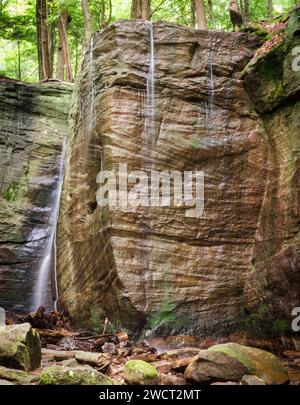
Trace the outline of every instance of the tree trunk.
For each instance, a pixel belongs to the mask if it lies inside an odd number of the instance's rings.
[[[21,52],[20,41],[17,41],[17,47],[18,59],[18,63],[17,76],[18,80],[21,80]]]
[[[273,17],[273,0],[268,0],[268,18],[271,20]]]
[[[61,77],[62,66],[66,68],[66,81],[73,82],[73,78],[70,54],[68,43],[67,31],[68,21],[68,12],[64,12],[60,14],[58,22],[59,34],[60,41],[58,55],[58,59],[60,58],[58,67],[57,78],[62,79],[58,76],[60,75]],[[63,63],[62,61],[63,58]]]
[[[48,35],[47,20],[47,7],[46,0],[36,0],[36,10],[37,32],[37,41],[39,68],[39,79],[42,80],[48,79],[51,75],[49,49],[48,41],[49,41]]]
[[[244,22],[248,22],[250,18],[250,17],[249,0],[244,0],[243,11],[244,11],[243,18]]]
[[[206,11],[205,7],[204,0],[193,0],[194,4],[195,11],[196,15],[197,27],[198,29],[207,30],[207,24]]]
[[[91,39],[92,33],[92,18],[89,6],[89,4],[88,0],[81,0],[82,9],[84,21],[85,42],[85,46],[86,48],[89,44]]]
[[[55,26],[52,24],[50,28],[49,43],[49,55],[50,73],[50,77],[53,77],[54,65],[54,56],[55,52],[56,42],[55,34],[56,34],[55,30]]]
[[[65,80],[64,73],[65,72],[64,59],[62,47],[61,41],[59,41],[57,53],[57,61],[56,74],[56,78],[63,81]]]
[[[99,26],[101,29],[106,27],[111,21],[112,17],[112,0],[101,0],[100,3],[99,23]]]
[[[196,17],[195,4],[194,0],[192,0],[191,3],[191,25],[194,29],[196,26]]]
[[[208,0],[208,5],[210,20],[211,21],[212,29],[216,29],[216,21],[213,9],[213,5],[212,0]]]
[[[131,14],[131,18],[134,19],[141,19],[150,20],[151,18],[151,0],[132,0]]]

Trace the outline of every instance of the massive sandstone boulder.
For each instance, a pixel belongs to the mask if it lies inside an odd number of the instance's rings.
[[[207,334],[227,331],[241,324],[244,301],[243,292],[247,275],[251,268],[252,255],[268,174],[268,139],[261,120],[250,104],[240,74],[253,55],[259,40],[245,34],[197,31],[164,23],[154,23],[155,95],[155,130],[145,134],[148,120],[146,91],[150,57],[150,25],[144,21],[121,21],[95,34],[90,48],[86,53],[73,107],[59,231],[59,253],[58,262],[60,302],[77,320],[89,321],[98,312],[99,319],[107,317],[114,323],[136,331],[148,327],[149,317],[152,329],[160,323],[162,314],[164,326],[174,331],[187,330]],[[205,210],[202,218],[187,218],[183,207],[142,208],[127,210],[111,207],[100,210],[96,203],[97,175],[101,169],[118,171],[119,163],[128,163],[128,172],[143,169],[150,153],[156,170],[196,170],[205,172]]]
[[[27,311],[32,309],[32,297],[33,289],[49,233],[49,219],[52,207],[53,192],[57,185],[62,142],[67,133],[67,115],[71,89],[69,85],[54,83],[37,84],[33,85],[1,79],[0,84],[0,305],[7,310],[20,310]]]
[[[230,330],[251,328],[258,333],[284,333],[289,327],[292,308],[300,303],[299,280],[300,276],[299,261],[299,102],[298,82],[289,68],[292,47],[298,42],[299,24],[297,10],[292,16],[281,53],[280,67],[274,76],[281,82],[269,101],[263,97],[275,86],[261,79],[260,65],[264,72],[274,65],[272,54],[261,61],[254,59],[245,71],[246,66],[258,46],[258,40],[246,34],[202,31],[160,23],[153,23],[155,84],[155,100],[154,129],[149,131],[149,102],[146,90],[151,71],[150,24],[143,21],[121,21],[96,34],[86,54],[71,117],[71,129],[59,234],[59,281],[62,305],[79,321],[108,318],[114,323],[135,331],[150,328],[158,333],[188,331],[203,334],[224,334]],[[202,170],[205,174],[205,210],[202,218],[187,218],[182,207],[140,208],[129,211],[114,207],[99,208],[96,203],[97,175],[100,170],[118,170],[119,163],[128,163],[128,171],[143,169],[150,156],[156,170]],[[241,77],[242,70],[246,78],[247,92]]]

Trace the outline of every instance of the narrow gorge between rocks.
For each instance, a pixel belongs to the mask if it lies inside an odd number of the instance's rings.
[[[300,45],[300,8],[291,14],[282,43],[260,55],[259,51],[264,41],[254,33],[197,30],[164,22],[152,22],[141,20],[121,20],[95,33],[84,55],[81,72],[74,85],[53,80],[36,85],[0,78],[0,306],[13,313],[27,314],[43,306],[49,311],[64,311],[75,327],[90,330],[95,319],[102,327],[108,323],[114,331],[125,330],[132,339],[184,336],[220,338],[239,333],[271,338],[286,335],[293,320],[292,310],[300,305],[300,74],[291,69],[294,48]],[[119,173],[120,167],[126,168],[126,173],[173,173],[204,172],[204,211],[201,217],[192,216],[193,205],[149,204],[129,207],[121,202],[103,207],[99,205],[99,189],[103,173]],[[117,183],[126,199],[132,197],[120,173]],[[189,182],[185,190],[195,191]]]

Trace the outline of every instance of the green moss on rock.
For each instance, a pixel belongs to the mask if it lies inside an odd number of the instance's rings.
[[[89,366],[68,367],[64,366],[52,366],[44,369],[40,381],[40,385],[113,385],[114,381],[110,378],[101,373]]]
[[[208,350],[221,352],[235,359],[244,365],[249,370],[249,374],[254,375],[267,383],[265,384],[275,385],[286,384],[289,380],[288,376],[277,357],[270,353],[259,349],[245,346],[234,343],[227,343],[213,346]]]
[[[129,385],[156,385],[158,382],[158,373],[155,367],[148,363],[144,361],[140,360],[130,360],[125,364],[124,371],[124,377],[126,381]]]

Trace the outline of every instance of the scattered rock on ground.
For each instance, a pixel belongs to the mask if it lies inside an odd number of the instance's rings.
[[[124,378],[126,382],[130,385],[158,385],[158,373],[155,367],[150,364],[145,362],[141,360],[129,360],[125,365],[123,373]]]
[[[19,384],[30,384],[38,381],[39,380],[39,376],[32,375],[24,371],[15,369],[11,369],[4,367],[0,366],[0,379],[2,379],[18,383]]]
[[[15,385],[15,384],[9,381],[0,379],[0,385]]]
[[[159,374],[158,384],[161,385],[186,385],[186,382],[183,376],[180,376],[168,374],[162,374]]]
[[[213,346],[207,351],[214,352],[221,352],[243,364],[248,370],[247,374],[254,375],[263,380],[269,385],[279,385],[288,383],[289,379],[287,372],[284,369],[277,357],[270,353],[259,349],[241,345],[236,343],[228,343]]]
[[[100,372],[87,365],[75,367],[71,367],[61,366],[51,366],[44,369],[41,376],[40,385],[114,385],[114,381]]]
[[[266,383],[261,379],[253,375],[244,375],[241,381],[242,386],[243,385],[266,385]]]
[[[41,358],[41,346],[38,333],[33,329],[29,323],[22,324],[4,326],[0,327],[0,365],[7,367],[24,370],[26,371],[35,369],[40,366]]]
[[[207,351],[201,351],[197,357],[191,363],[186,369],[184,375],[187,382],[194,384],[210,384],[216,382],[238,382],[242,379],[243,375],[247,373],[247,368],[239,361],[221,352],[215,352],[205,350]]]
[[[0,307],[0,327],[3,326],[7,325],[6,324],[6,314],[4,308]]]

